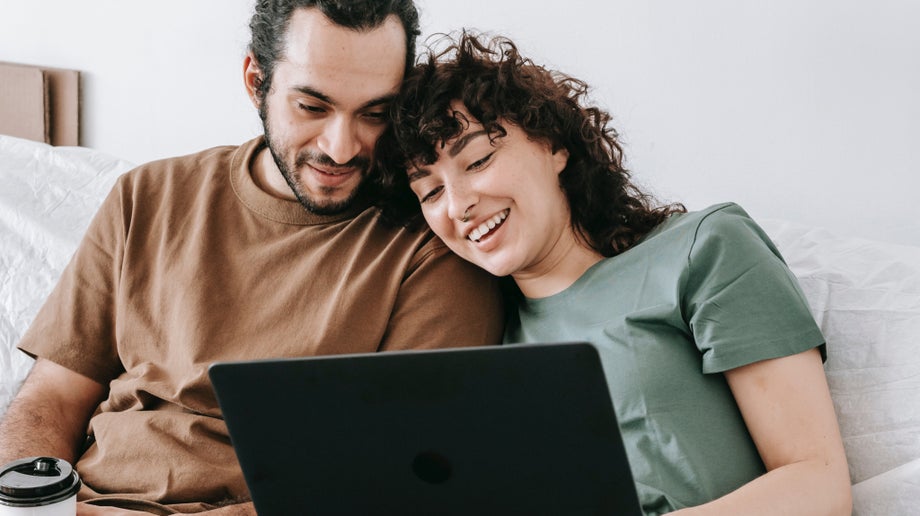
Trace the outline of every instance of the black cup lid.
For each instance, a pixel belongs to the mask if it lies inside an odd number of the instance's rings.
[[[80,489],[81,482],[77,473],[67,461],[51,457],[31,457],[12,462],[4,466],[0,474],[0,504],[12,506],[31,506],[48,505],[70,497]]]

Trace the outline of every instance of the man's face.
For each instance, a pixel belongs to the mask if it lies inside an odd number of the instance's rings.
[[[335,214],[348,208],[369,171],[375,144],[387,124],[386,109],[391,99],[398,91],[403,77],[406,49],[405,34],[398,17],[392,16],[376,29],[360,32],[337,26],[316,9],[298,9],[292,16],[288,29],[286,47],[276,63],[270,90],[258,105],[268,145],[278,171],[293,191],[295,197],[310,211],[319,214]]]

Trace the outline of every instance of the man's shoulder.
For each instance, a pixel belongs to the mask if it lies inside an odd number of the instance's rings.
[[[208,148],[197,152],[150,161],[139,166],[125,174],[127,180],[142,180],[150,176],[158,177],[164,174],[181,175],[185,174],[198,175],[219,169],[226,169],[238,152],[250,143],[240,145],[225,145]]]
[[[367,251],[381,253],[386,250],[393,251],[410,252],[414,257],[415,263],[450,255],[451,259],[457,259],[450,250],[431,230],[427,225],[415,226],[405,226],[394,223],[382,215],[379,207],[369,207],[347,223],[352,231],[361,228],[357,233],[363,234]]]
[[[434,250],[446,247],[427,225],[417,226],[406,226],[395,223],[383,216],[379,207],[375,206],[369,206],[347,222],[353,228],[362,228],[369,238],[376,240],[385,245],[389,244],[413,242],[414,247],[424,248]]]
[[[245,150],[254,142],[234,146],[230,145],[214,147],[190,154],[151,161],[141,165],[123,174],[117,181],[113,189],[121,209],[129,205],[136,207],[141,203],[155,212],[162,203],[174,204],[179,209],[200,202],[215,195],[223,195],[230,187],[230,172],[236,161],[244,159]]]

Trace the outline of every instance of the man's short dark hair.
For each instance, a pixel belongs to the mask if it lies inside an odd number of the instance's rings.
[[[416,38],[420,33],[418,12],[412,0],[258,0],[250,22],[251,38],[249,48],[263,75],[257,91],[259,98],[264,98],[270,88],[275,64],[279,56],[283,54],[289,22],[294,11],[300,8],[315,8],[337,25],[359,31],[369,30],[381,26],[390,15],[396,15],[403,26],[406,36],[406,71],[414,64]]]

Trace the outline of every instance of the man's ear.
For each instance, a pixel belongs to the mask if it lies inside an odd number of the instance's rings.
[[[261,103],[261,97],[259,93],[259,89],[263,80],[262,72],[253,54],[249,52],[244,59],[243,68],[244,82],[247,93],[257,110]]]

